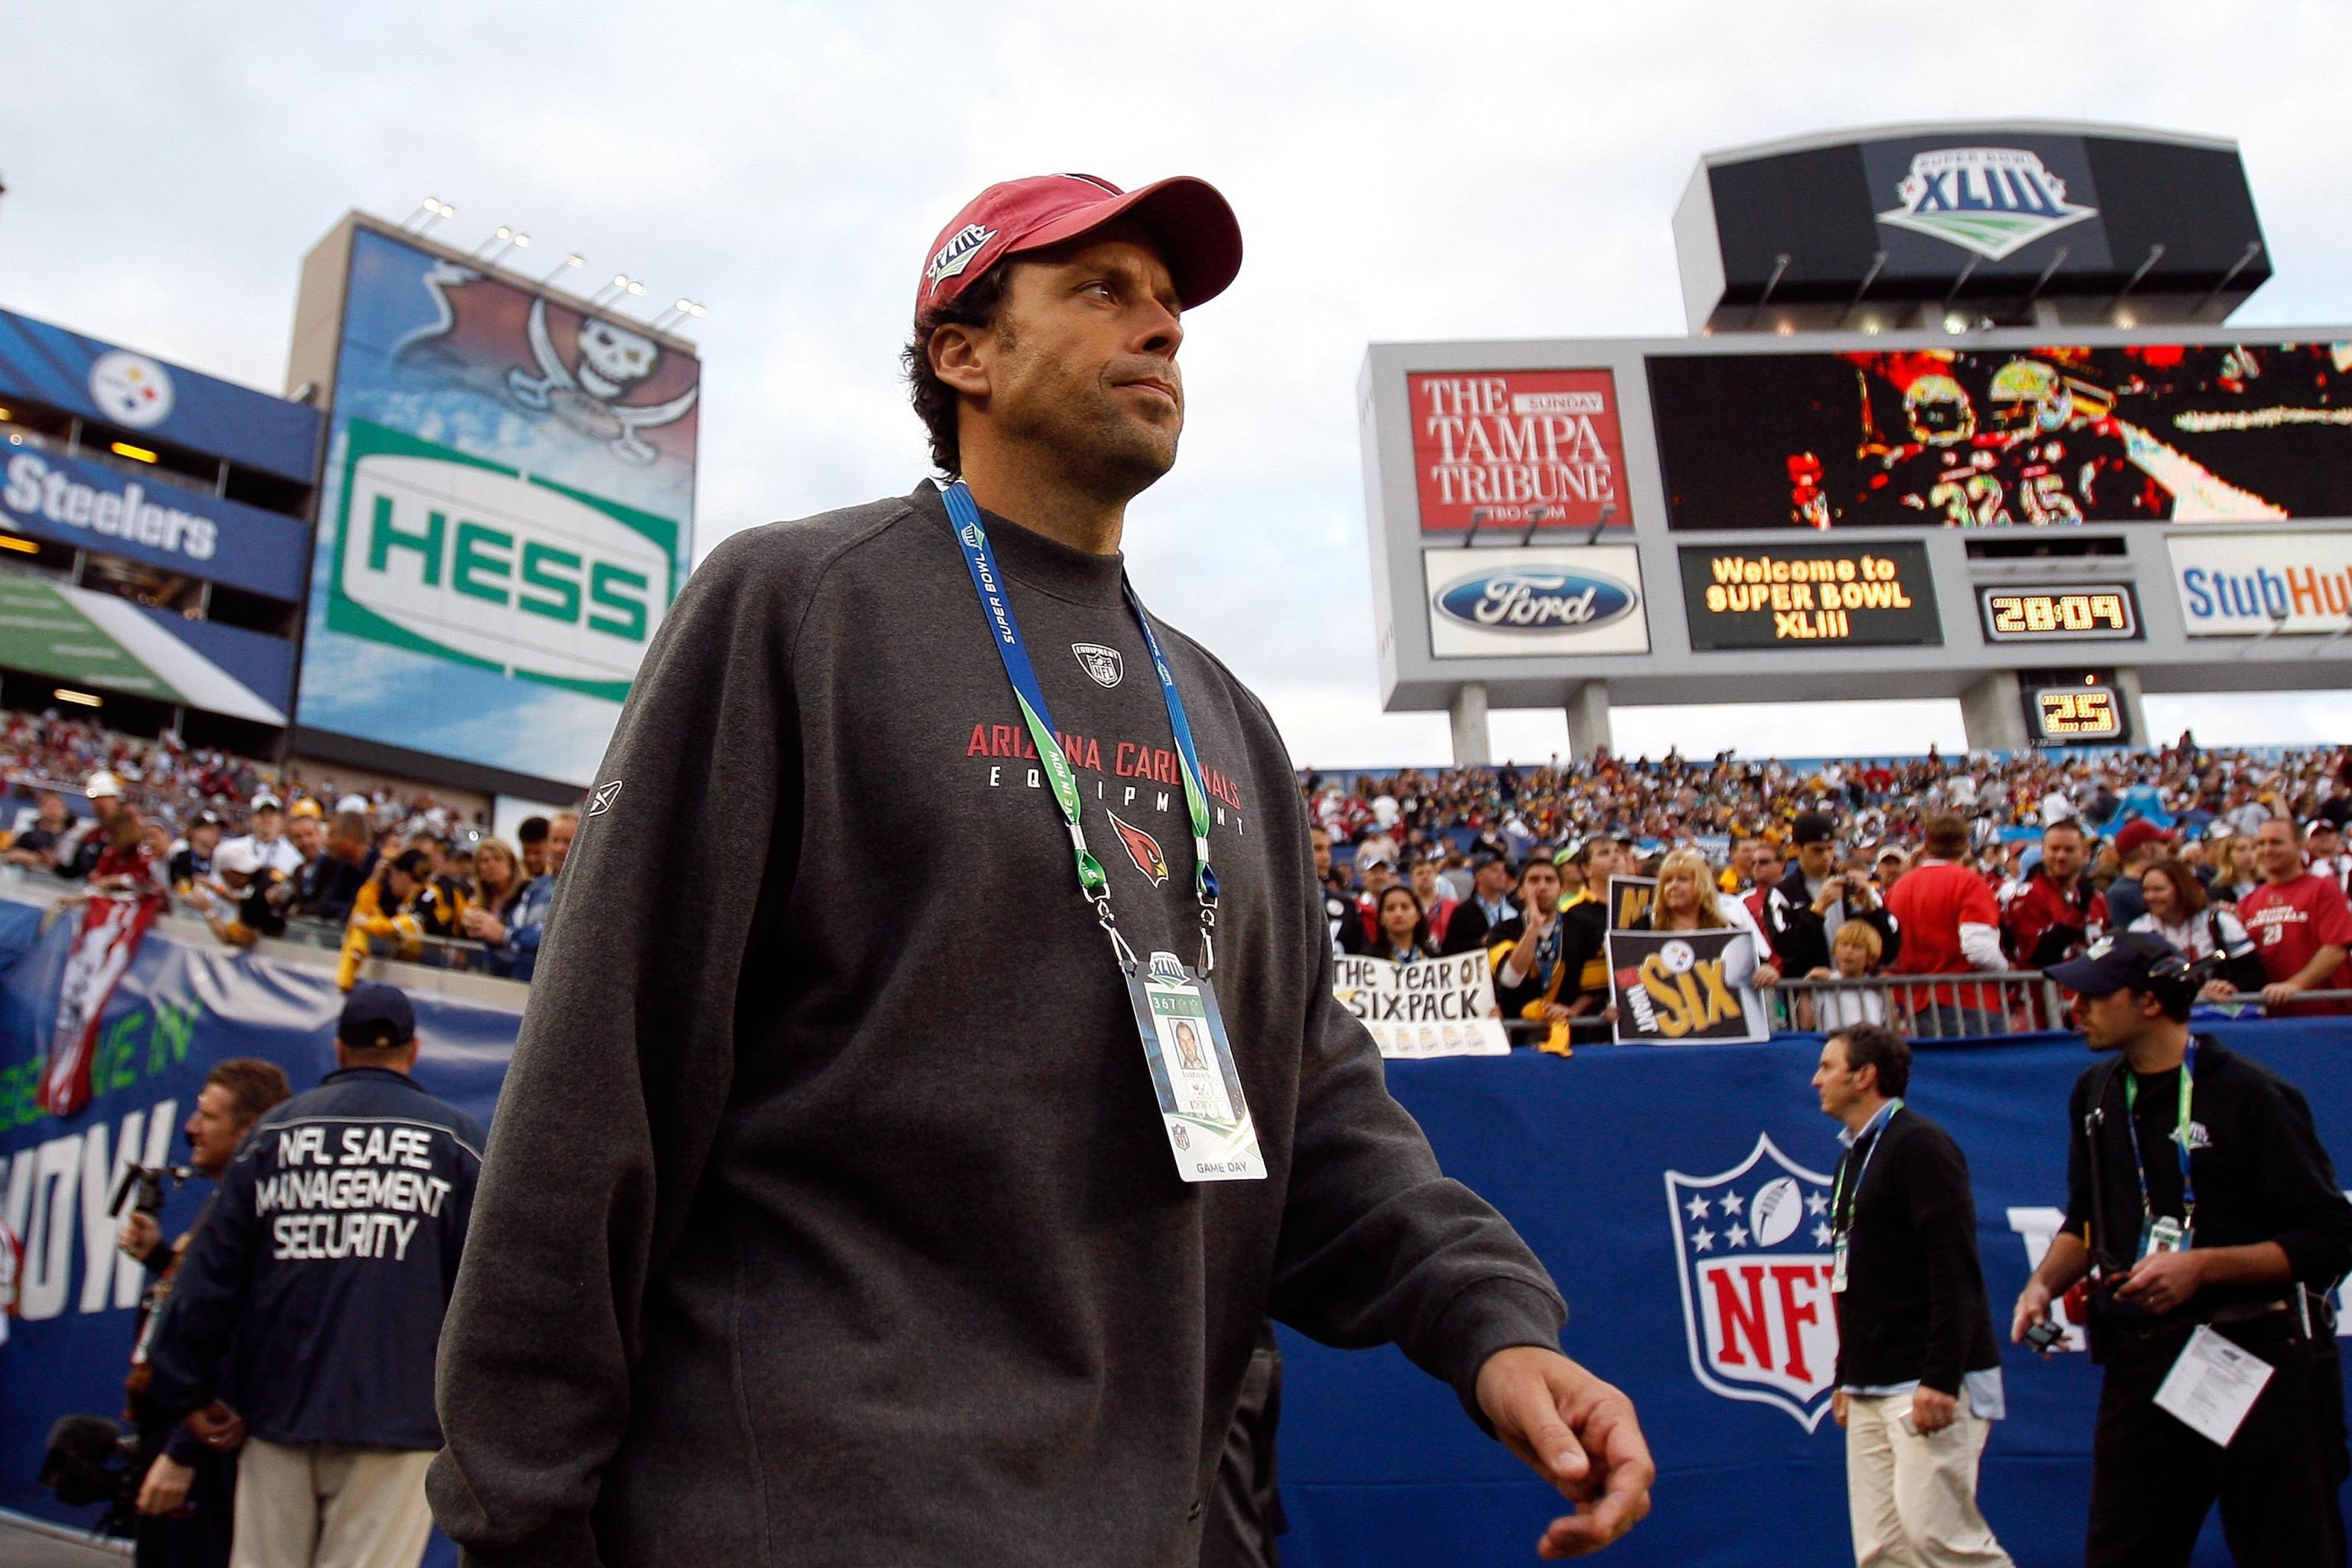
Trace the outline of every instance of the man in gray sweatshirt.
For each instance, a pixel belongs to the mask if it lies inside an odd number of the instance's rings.
[[[1547,1558],[1605,1546],[1645,1514],[1654,1468],[1627,1399],[1557,1351],[1565,1309],[1543,1267],[1486,1204],[1441,1174],[1420,1130],[1387,1093],[1373,1044],[1331,994],[1332,963],[1292,765],[1266,710],[1211,654],[1140,610],[1118,554],[1126,503],[1171,466],[1182,419],[1180,319],[1236,275],[1241,239],[1223,197],[1188,178],[1126,193],[1088,176],[1055,175],[991,186],[943,230],[920,282],[908,368],[939,468],[957,484],[731,536],[693,574],[652,644],[596,784],[559,894],[489,1146],[438,1368],[446,1448],[430,1478],[436,1513],[473,1564],[1020,1564],[1186,1568],[1259,1326],[1268,1315],[1332,1345],[1397,1344],[1576,1508],[1542,1535]],[[877,867],[915,868],[874,897]]]

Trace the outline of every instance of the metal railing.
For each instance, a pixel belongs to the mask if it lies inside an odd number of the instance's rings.
[[[1858,1023],[1885,1023],[1914,1039],[2000,1037],[2069,1027],[2064,990],[2041,971],[2021,970],[1939,975],[1875,976],[1864,979],[1787,979],[1759,992],[1772,1034],[1825,1033]],[[2222,998],[2200,998],[2200,1009],[2233,1011],[2245,1017],[2294,1016],[2306,1005],[2352,1002],[2352,990],[2304,991],[2274,1010],[2259,993],[2232,993]],[[1613,1028],[1593,1015],[1572,1019],[1571,1044],[1615,1044]],[[1549,1023],[1506,1018],[1503,1027],[1515,1047],[1530,1047],[1550,1034]]]
[[[484,973],[489,968],[490,947],[477,940],[427,935],[406,938],[373,938],[370,946],[371,956],[441,968]],[[289,918],[281,940],[339,952],[347,937],[346,926],[295,915]]]

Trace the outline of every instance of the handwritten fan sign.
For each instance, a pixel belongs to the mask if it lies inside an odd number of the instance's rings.
[[[1497,1012],[1489,958],[1482,950],[1444,958],[1423,959],[1407,965],[1367,956],[1335,959],[1334,996],[1365,1025],[1386,1058],[1413,1058],[1464,1055],[1507,1055],[1510,1047]]]

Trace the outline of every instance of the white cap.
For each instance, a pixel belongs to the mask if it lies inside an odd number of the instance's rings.
[[[335,809],[338,814],[355,813],[363,816],[369,815],[372,809],[370,803],[365,796],[358,794],[346,794],[336,802]]]
[[[219,872],[251,875],[259,871],[264,864],[260,853],[247,838],[231,839],[221,845],[214,858],[214,868]]]
[[[84,794],[89,798],[121,798],[122,795],[121,787],[114,774],[108,771],[100,770],[90,774],[85,785]]]
[[[283,809],[283,803],[278,795],[268,789],[264,789],[253,796],[249,804],[249,809],[257,812],[263,809]]]

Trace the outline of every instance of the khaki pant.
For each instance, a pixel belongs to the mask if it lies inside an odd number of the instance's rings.
[[[281,1445],[250,1439],[239,1452],[232,1568],[417,1568],[432,1528],[424,1483],[433,1452],[312,1445]]]
[[[1979,1461],[1990,1425],[1974,1414],[1963,1391],[1953,1424],[1931,1435],[1919,1435],[1910,1426],[1911,1396],[1850,1397],[1846,1430],[1849,1504],[1858,1568],[1937,1568],[1965,1564],[2012,1568],[1975,1501]]]

